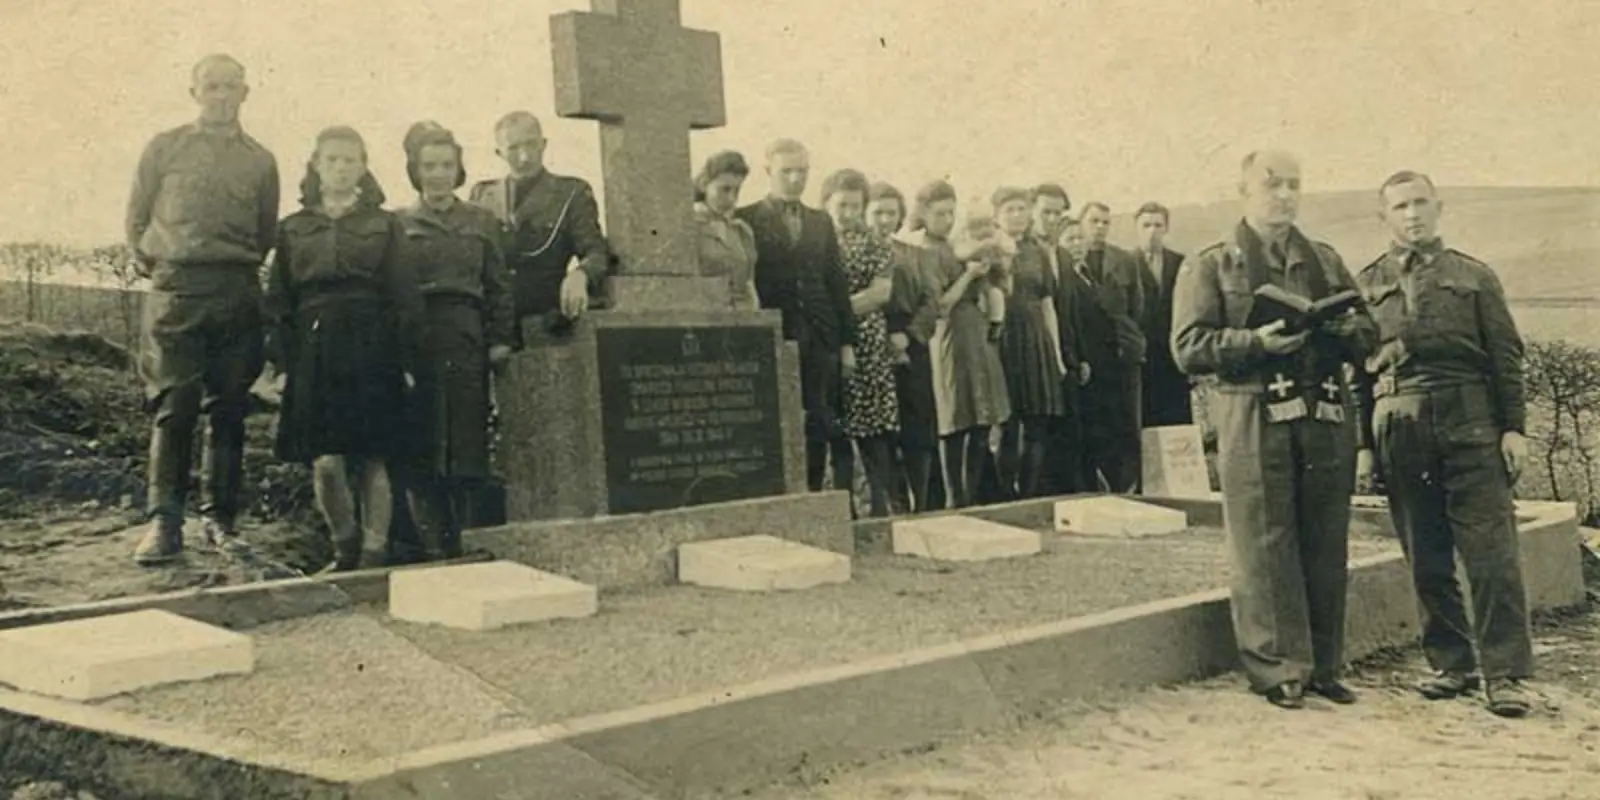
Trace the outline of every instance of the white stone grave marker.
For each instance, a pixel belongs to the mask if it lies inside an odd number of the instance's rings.
[[[597,588],[509,560],[492,562],[397,570],[390,574],[389,613],[392,618],[420,624],[435,624],[459,629],[480,631],[559,618],[579,618],[595,615],[599,609]]]
[[[851,575],[851,561],[846,555],[765,535],[750,536],[685,543],[678,546],[678,579],[680,583],[744,591],[799,590],[826,584],[849,582]]]

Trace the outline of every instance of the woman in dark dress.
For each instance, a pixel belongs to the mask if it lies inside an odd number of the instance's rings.
[[[822,203],[833,220],[853,311],[857,318],[856,369],[845,378],[843,428],[860,451],[866,467],[872,517],[882,517],[903,511],[891,486],[894,474],[894,446],[900,427],[894,370],[894,362],[884,310],[890,298],[894,263],[889,242],[869,227],[865,215],[869,185],[860,171],[845,169],[827,176],[822,187]]]
[[[491,212],[459,200],[455,192],[466,181],[461,148],[450,132],[433,122],[414,124],[405,139],[407,175],[420,196],[413,206],[396,212],[405,235],[400,253],[407,270],[416,276],[425,305],[418,342],[416,388],[409,396],[408,421],[404,431],[408,445],[401,461],[407,498],[425,560],[459,555],[460,525],[468,490],[490,478],[489,372],[510,356],[514,328],[509,278],[497,241],[497,221]]]
[[[1011,497],[1034,497],[1040,494],[1049,430],[1065,412],[1064,368],[1054,304],[1056,288],[1046,254],[1028,234],[1032,205],[1030,194],[1022,188],[1002,187],[991,197],[999,230],[1007,253],[1004,270],[1005,324],[1001,342],[1001,355],[1013,416],[1004,424],[998,461],[1000,492]]]
[[[335,556],[331,571],[383,564],[394,503],[387,468],[404,419],[404,393],[413,382],[413,335],[421,311],[415,280],[398,257],[403,233],[397,218],[381,208],[384,195],[367,168],[367,148],[357,131],[340,125],[320,133],[301,188],[302,209],[283,219],[266,290],[266,305],[274,339],[272,356],[286,377],[277,441],[279,458],[313,466],[315,497],[331,531]]]

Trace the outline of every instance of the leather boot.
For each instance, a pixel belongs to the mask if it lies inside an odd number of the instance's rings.
[[[215,411],[207,424],[208,432],[206,446],[202,456],[202,512],[208,522],[205,528],[207,545],[226,549],[238,541],[236,524],[242,476],[243,438],[243,422],[229,417],[219,419],[219,412]]]
[[[151,519],[133,554],[134,561],[141,566],[156,566],[170,563],[181,557],[183,549],[183,538],[182,519],[164,515],[157,515]]]

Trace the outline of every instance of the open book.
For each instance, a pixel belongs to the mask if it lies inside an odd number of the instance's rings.
[[[1362,301],[1360,293],[1354,290],[1345,290],[1314,301],[1271,284],[1265,284],[1256,289],[1254,302],[1247,326],[1254,329],[1281,319],[1285,321],[1284,333],[1291,335],[1306,330],[1314,329],[1360,305]]]

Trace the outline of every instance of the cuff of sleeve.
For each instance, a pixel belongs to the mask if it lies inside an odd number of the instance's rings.
[[[569,271],[581,271],[585,273],[590,286],[599,286],[609,274],[609,257],[603,256],[587,256],[580,260],[576,266],[572,267]]]

